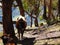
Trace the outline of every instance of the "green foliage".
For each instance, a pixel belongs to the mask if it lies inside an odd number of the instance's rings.
[[[35,14],[36,12],[36,15],[39,15],[40,9],[39,11],[39,7],[38,7],[36,11],[34,11],[36,6],[38,6],[40,5],[40,1],[39,3],[40,0],[22,0],[23,5],[24,9],[25,10],[30,13],[31,13],[32,9],[33,10]],[[36,5],[36,4],[37,4],[38,5]]]
[[[52,8],[55,10],[58,6],[58,0],[52,0]]]
[[[24,10],[28,11],[29,9],[28,1],[26,0],[22,0],[23,5],[24,9]]]
[[[32,5],[36,4],[35,3],[35,0],[28,0],[28,3]]]
[[[43,20],[43,16],[39,16],[39,19],[42,20]]]

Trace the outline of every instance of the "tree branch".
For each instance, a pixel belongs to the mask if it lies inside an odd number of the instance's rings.
[[[33,16],[26,11],[24,10],[30,17],[35,18],[37,18]]]

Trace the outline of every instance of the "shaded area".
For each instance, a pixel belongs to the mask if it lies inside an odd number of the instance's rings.
[[[27,45],[34,45],[35,41],[34,43],[35,38],[25,38],[25,39],[20,41],[19,39],[18,44]]]
[[[18,45],[18,44],[21,45],[19,44],[26,45],[34,45],[35,44],[35,40],[34,42],[35,38],[25,38],[24,36],[24,40],[18,40],[17,37],[14,36],[12,41],[11,39],[10,41],[10,37],[8,40],[8,38],[0,37],[2,39],[3,43],[4,44],[11,43],[15,43],[13,44]]]

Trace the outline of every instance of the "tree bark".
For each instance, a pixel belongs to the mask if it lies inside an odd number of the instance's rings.
[[[39,14],[38,12],[39,10],[39,5],[38,7],[35,3],[34,9],[34,13],[36,16],[35,20],[34,23],[35,21],[35,26],[38,27],[38,19],[37,18]]]
[[[12,9],[11,11],[12,4],[12,0],[2,0],[2,4],[3,14],[3,30],[4,32],[2,33],[6,34],[4,33],[9,34],[14,36],[15,35],[13,26],[12,17]]]
[[[60,0],[58,0],[58,12],[60,15]]]
[[[52,14],[52,0],[49,0],[48,9],[48,15],[47,24],[50,25],[51,24]]]
[[[35,26],[38,27],[38,20],[36,16],[34,23],[35,21]]]
[[[25,16],[24,13],[23,4],[22,6],[22,1],[20,0],[16,0],[16,1],[18,4],[20,10],[20,14],[23,16]]]
[[[49,7],[48,11],[49,9],[48,15],[48,19],[51,19],[52,13],[52,9],[51,11],[52,7],[52,0],[50,0],[49,6],[47,7]]]
[[[47,20],[46,11],[46,0],[44,0],[44,12],[43,17],[46,21]]]
[[[60,21],[60,0],[58,0],[58,15]]]
[[[31,13],[31,28],[33,23],[32,17],[33,12],[33,10]]]

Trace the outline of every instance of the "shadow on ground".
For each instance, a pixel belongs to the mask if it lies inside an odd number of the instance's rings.
[[[17,45],[17,44],[28,45],[34,45],[35,41],[34,43],[35,38],[24,38],[24,40],[18,40],[17,37],[14,36],[13,40],[9,42],[13,42]],[[4,37],[0,39],[4,40],[3,41],[3,44],[6,44],[8,40],[6,39],[8,38],[4,39]]]
[[[35,38],[25,38],[25,39],[21,41],[19,39],[18,44],[27,45],[34,45],[35,41],[34,43]]]

